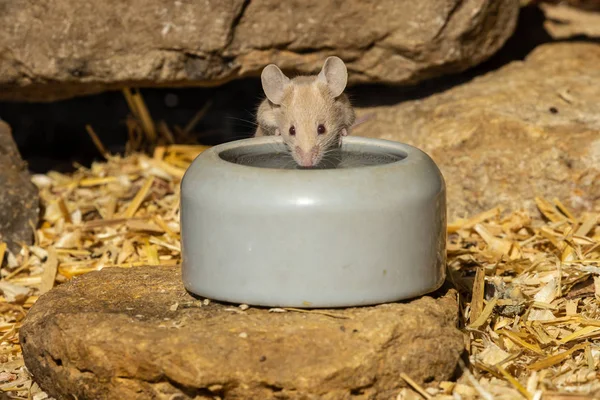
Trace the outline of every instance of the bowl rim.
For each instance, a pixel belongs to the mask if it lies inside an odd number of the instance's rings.
[[[401,153],[405,156],[398,160],[375,165],[356,166],[347,168],[303,169],[290,169],[266,167],[259,167],[241,164],[229,161],[220,156],[221,153],[247,146],[257,146],[273,144],[283,145],[283,138],[276,136],[268,136],[264,137],[255,137],[237,140],[217,145],[210,148],[204,151],[198,155],[192,164],[193,165],[196,160],[203,159],[212,163],[215,167],[233,169],[248,171],[255,171],[260,170],[264,173],[271,173],[275,172],[279,173],[294,174],[328,175],[333,174],[347,174],[351,171],[379,170],[384,169],[396,168],[401,164],[405,164],[417,161],[433,161],[425,152],[413,146],[404,143],[382,139],[353,136],[345,137],[342,142],[342,149],[345,144],[353,146],[364,146],[386,148],[392,151]]]

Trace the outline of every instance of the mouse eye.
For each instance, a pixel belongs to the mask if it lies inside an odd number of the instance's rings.
[[[318,127],[317,131],[320,135],[325,133],[326,131],[326,129],[324,125],[323,124],[319,124]]]
[[[295,136],[296,132],[295,127],[293,126],[291,126],[289,130],[289,134],[292,136]]]

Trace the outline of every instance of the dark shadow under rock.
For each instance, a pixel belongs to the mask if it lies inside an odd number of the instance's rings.
[[[179,268],[156,266],[125,269],[109,269],[84,275],[43,295],[29,312],[20,331],[20,338],[26,365],[42,388],[57,398],[109,398],[119,399],[178,398],[265,399],[274,398],[297,399],[346,399],[358,393],[369,399],[393,399],[404,384],[399,374],[404,372],[421,384],[434,383],[451,378],[464,347],[463,336],[457,328],[457,294],[451,289],[408,302],[330,311],[275,313],[263,308],[251,308],[244,311],[235,306],[204,302],[191,296],[183,288]]]

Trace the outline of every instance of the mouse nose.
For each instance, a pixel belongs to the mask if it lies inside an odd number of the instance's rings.
[[[296,146],[296,152],[300,160],[299,164],[304,167],[309,167],[314,166],[314,161],[313,163],[315,152],[313,148],[313,150],[309,152],[305,152],[298,146]]]

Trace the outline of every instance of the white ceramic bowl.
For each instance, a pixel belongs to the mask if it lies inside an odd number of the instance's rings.
[[[298,170],[289,156],[285,156],[281,137],[264,137],[236,141],[213,147],[197,157],[186,172],[181,185],[182,275],[186,289],[198,295],[221,301],[273,307],[346,307],[391,302],[418,296],[436,290],[445,279],[446,212],[445,183],[437,166],[425,153],[409,145],[388,141],[355,137],[344,137],[342,150],[325,161],[325,165],[338,164],[337,168]]]

